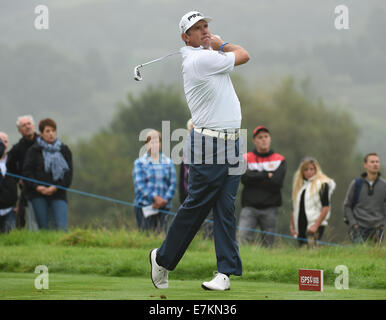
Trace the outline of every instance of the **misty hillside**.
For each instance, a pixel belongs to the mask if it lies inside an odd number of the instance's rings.
[[[358,148],[363,152],[377,150],[386,162],[386,149],[383,141],[386,136],[386,33],[386,6],[383,0],[353,0],[346,3],[349,9],[350,30],[336,30],[334,26],[334,8],[341,2],[328,0],[226,1],[196,1],[193,9],[188,1],[168,0],[146,0],[136,1],[114,0],[53,0],[47,1],[23,0],[1,0],[0,7],[0,130],[8,132],[13,144],[18,138],[15,128],[15,118],[21,114],[33,114],[37,120],[48,115],[57,120],[60,134],[74,140],[80,137],[87,137],[109,123],[118,102],[124,100],[127,93],[137,94],[148,86],[162,83],[175,84],[181,87],[180,58],[174,57],[143,69],[144,82],[139,83],[132,81],[132,75],[134,66],[174,51],[183,46],[178,30],[179,19],[186,11],[199,10],[215,19],[210,24],[211,31],[222,36],[224,40],[242,45],[250,52],[252,61],[236,70],[251,86],[269,86],[277,82],[284,76],[291,75],[300,80],[310,78],[313,92],[332,107],[349,109],[363,131]],[[46,4],[49,9],[49,30],[38,30],[34,29],[35,7],[40,4]]]

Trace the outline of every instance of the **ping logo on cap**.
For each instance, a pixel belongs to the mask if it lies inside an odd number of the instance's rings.
[[[201,13],[198,11],[191,11],[187,13],[181,18],[179,25],[179,29],[183,32],[185,33],[190,28],[197,22],[201,20],[206,20],[204,21],[209,22],[213,19],[212,18],[205,16]]]
[[[192,18],[198,17],[196,16],[201,16],[202,18],[202,14],[200,13],[195,13],[191,15],[188,17],[189,22]]]

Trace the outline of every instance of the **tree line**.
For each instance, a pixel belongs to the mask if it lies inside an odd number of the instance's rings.
[[[289,77],[269,88],[263,88],[247,84],[244,80],[236,75],[233,79],[242,106],[242,128],[248,129],[248,151],[253,150],[252,131],[258,125],[264,125],[270,129],[273,149],[285,157],[288,165],[283,191],[283,205],[280,210],[279,228],[278,232],[288,234],[289,216],[292,206],[291,200],[292,178],[302,158],[312,156],[318,159],[324,172],[335,180],[337,187],[332,199],[332,212],[325,241],[341,241],[346,239],[347,229],[343,222],[343,201],[350,181],[361,173],[362,157],[356,150],[359,131],[358,127],[348,112],[343,109],[326,106],[322,99],[314,94],[308,81],[298,82]],[[143,144],[139,139],[139,133],[146,128],[152,128],[161,131],[162,121],[170,121],[171,131],[180,128],[185,128],[190,115],[182,89],[174,86],[150,86],[137,96],[129,93],[124,101],[119,103],[119,107],[110,124],[88,139],[83,139],[72,146],[74,162],[74,178],[72,188],[133,203],[134,199],[134,189],[131,176],[134,160],[138,157],[139,151]],[[135,226],[133,208],[113,203],[71,194],[69,204],[69,223],[74,226],[86,226],[96,224],[110,227]],[[240,197],[242,189],[240,185],[236,207],[236,215],[240,212]],[[179,205],[178,194],[174,197],[172,211],[176,211]],[[170,142],[172,146],[179,142]]]

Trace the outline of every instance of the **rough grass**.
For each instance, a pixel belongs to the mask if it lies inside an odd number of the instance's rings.
[[[50,272],[72,274],[94,274],[106,276],[129,277],[148,277],[149,270],[148,257],[150,249],[159,247],[165,235],[148,234],[125,230],[87,229],[74,229],[67,233],[50,231],[31,232],[27,231],[14,231],[9,234],[0,234],[0,272],[34,272],[36,265],[46,265]],[[363,246],[352,245],[344,247],[321,247],[313,249],[299,249],[291,245],[281,244],[274,248],[268,249],[250,245],[240,246],[240,252],[243,263],[243,275],[239,279],[263,282],[270,282],[296,284],[298,280],[298,268],[324,269],[324,280],[326,285],[333,286],[337,276],[334,272],[337,265],[344,265],[348,267],[350,288],[361,288],[386,290],[386,250],[384,246],[361,245]],[[199,235],[194,240],[174,272],[170,272],[170,279],[187,280],[210,278],[216,267],[215,251],[213,242],[203,240]]]

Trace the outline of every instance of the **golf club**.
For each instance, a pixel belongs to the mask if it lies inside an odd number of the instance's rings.
[[[139,68],[141,68],[145,66],[162,60],[168,57],[173,55],[180,54],[180,51],[176,51],[176,52],[171,53],[167,55],[151,61],[144,63],[139,65],[134,68],[134,79],[137,81],[141,81],[142,79],[142,77]]]

